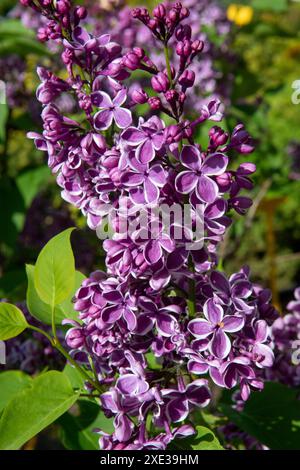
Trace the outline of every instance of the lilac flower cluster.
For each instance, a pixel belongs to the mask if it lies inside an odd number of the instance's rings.
[[[44,107],[42,115],[44,126],[43,135],[30,133],[38,148],[47,152],[49,166],[56,175],[63,198],[82,210],[92,230],[109,223],[115,233],[104,241],[107,272],[96,271],[85,280],[75,296],[75,306],[81,323],[72,321],[66,339],[75,359],[88,365],[91,359],[98,380],[105,390],[100,399],[105,413],[114,419],[115,430],[112,435],[101,434],[100,444],[103,449],[163,449],[175,438],[193,434],[194,430],[188,419],[194,408],[207,406],[212,398],[208,378],[220,387],[231,388],[239,386],[244,400],[248,398],[251,389],[260,390],[263,386],[260,371],[272,365],[274,359],[267,320],[271,309],[268,291],[255,289],[249,279],[249,271],[246,267],[229,277],[217,270],[217,247],[231,221],[231,210],[243,215],[252,202],[240,192],[252,188],[250,177],[256,168],[250,163],[242,163],[235,171],[228,168],[232,153],[249,154],[253,149],[252,140],[242,124],[237,125],[231,136],[215,124],[209,131],[207,148],[194,141],[195,130],[203,121],[221,121],[220,103],[214,99],[202,106],[193,121],[187,120],[184,111],[189,91],[197,79],[191,67],[204,48],[203,40],[193,38],[191,26],[185,22],[191,12],[179,3],[156,6],[151,14],[144,8],[133,9],[132,15],[148,28],[163,48],[166,62],[163,68],[139,46],[126,51],[107,34],[95,37],[81,26],[80,20],[86,18],[86,12],[71,6],[68,0],[21,1],[38,9],[50,20],[44,39],[57,39],[63,46],[62,58],[68,72],[68,80],[63,80],[44,68],[38,70],[42,82],[36,95]],[[183,220],[171,219],[168,232],[159,215],[152,209],[175,205],[188,208],[192,227],[187,227]],[[137,69],[150,75],[151,96],[142,88],[135,90],[129,103],[125,83]],[[77,103],[79,120],[61,112],[57,100],[61,93],[69,93]],[[148,103],[150,118],[133,121],[134,104]],[[199,207],[203,216],[203,234],[194,233]],[[150,213],[146,226],[135,225],[138,213]],[[169,44],[174,45],[176,60],[170,63]],[[125,219],[135,230],[119,231]],[[168,126],[162,117],[165,113],[174,123]],[[156,432],[149,431],[150,421]]]

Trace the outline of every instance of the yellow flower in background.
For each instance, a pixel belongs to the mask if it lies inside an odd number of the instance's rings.
[[[243,26],[248,24],[252,21],[253,17],[253,9],[251,6],[247,6],[235,4],[232,4],[228,7],[227,12],[227,18],[239,26]]]

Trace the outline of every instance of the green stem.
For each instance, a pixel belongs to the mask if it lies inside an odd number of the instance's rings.
[[[93,387],[101,393],[103,393],[102,387],[95,381],[90,378],[90,377],[85,370],[81,368],[78,364],[63,347],[60,343],[57,337],[53,338],[44,331],[32,325],[28,324],[28,328],[29,328],[41,334],[47,338],[53,347],[57,349],[76,369],[80,374],[84,380],[88,381]]]
[[[164,47],[164,51],[166,63],[167,72],[170,83],[170,87],[172,87],[172,75],[170,61],[169,54],[169,50],[166,44]]]

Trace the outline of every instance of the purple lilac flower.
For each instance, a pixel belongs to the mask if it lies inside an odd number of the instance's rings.
[[[49,11],[41,11],[51,21],[40,33],[44,40],[55,40],[63,49],[62,56],[68,75],[65,81],[43,70],[38,96],[43,103],[43,135],[30,134],[38,147],[48,153],[48,163],[62,189],[62,197],[82,211],[90,228],[97,229],[102,223],[111,225],[115,234],[104,242],[107,272],[96,271],[84,280],[74,299],[74,307],[81,322],[72,321],[66,339],[72,355],[89,369],[93,363],[93,370],[104,391],[100,398],[105,415],[114,419],[114,432],[109,436],[101,433],[100,446],[106,449],[164,449],[172,440],[194,433],[191,423],[178,428],[175,423],[189,419],[195,408],[207,406],[211,396],[208,377],[220,388],[238,387],[246,400],[251,390],[262,389],[261,371],[273,363],[271,334],[263,315],[269,311],[269,298],[252,287],[247,267],[229,277],[216,271],[218,246],[231,220],[227,211],[233,207],[242,214],[251,203],[240,191],[250,189],[254,166],[245,162],[236,170],[228,170],[229,151],[247,154],[252,150],[251,139],[242,126],[237,126],[231,136],[216,125],[210,130],[207,148],[200,148],[195,141],[197,127],[206,121],[222,121],[220,102],[214,97],[201,104],[191,123],[185,114],[188,90],[192,90],[197,78],[193,65],[203,52],[205,45],[202,39],[194,36],[188,21],[189,10],[179,3],[156,6],[152,15],[144,8],[133,9],[132,16],[141,22],[160,46],[166,45],[175,52],[169,68],[156,57],[149,57],[136,45],[124,50],[109,34],[92,34],[85,29],[86,11],[68,6],[62,13],[53,2]],[[172,220],[167,234],[159,216],[152,214],[145,227],[136,226],[137,213],[177,204],[182,208],[188,202],[193,227],[196,223],[197,205],[203,209],[205,234],[200,236],[201,246],[193,250],[188,242],[194,240],[190,230],[180,221]],[[140,91],[136,100],[125,104],[127,93],[123,83],[136,70],[147,72],[154,97]],[[60,93],[72,94],[80,118],[60,109]],[[139,101],[148,103],[150,109],[148,118],[136,120],[132,108]],[[119,230],[124,222],[124,206],[128,210],[125,217],[135,228],[125,233]],[[150,422],[160,432],[148,433],[145,425]],[[175,124],[167,125],[160,112],[169,116]],[[180,236],[174,235],[177,227],[184,228]],[[193,373],[204,376],[194,381]],[[152,366],[149,356],[157,363]],[[113,207],[113,216],[107,206]]]
[[[95,128],[98,130],[105,130],[109,128],[114,120],[117,126],[122,129],[126,128],[130,125],[132,121],[131,112],[127,109],[121,106],[126,100],[127,97],[125,89],[121,89],[113,99],[106,93],[98,91],[93,93],[92,98],[92,103],[102,110],[95,114],[94,119]]]

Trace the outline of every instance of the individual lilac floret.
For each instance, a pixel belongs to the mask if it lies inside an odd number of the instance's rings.
[[[127,96],[125,89],[121,89],[113,99],[106,93],[98,91],[93,93],[92,98],[92,104],[102,109],[94,115],[94,125],[97,130],[105,130],[109,128],[112,124],[113,120],[119,128],[123,129],[128,127],[132,121],[131,111],[126,108],[122,107],[126,100]]]
[[[222,154],[216,154],[208,156],[204,161],[200,152],[195,146],[184,146],[180,158],[181,163],[189,170],[180,173],[176,179],[176,188],[180,193],[187,194],[191,193],[195,188],[196,194],[200,200],[210,203],[214,202],[218,195],[219,189],[217,183],[210,177],[220,175],[225,172],[228,162],[227,157]]]
[[[224,316],[223,308],[215,303],[211,298],[204,304],[203,311],[206,319],[199,318],[191,321],[188,326],[189,331],[197,338],[200,339],[211,337],[209,347],[213,355],[221,359],[227,357],[231,349],[231,343],[229,338],[225,333],[233,333],[242,329],[245,322],[243,315],[228,315]]]

